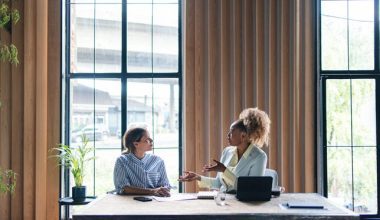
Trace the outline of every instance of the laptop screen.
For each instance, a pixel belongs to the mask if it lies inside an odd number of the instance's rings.
[[[237,193],[236,195],[237,199],[244,201],[269,201],[271,197],[272,182],[273,178],[269,176],[240,176],[239,178],[238,176],[237,189]]]

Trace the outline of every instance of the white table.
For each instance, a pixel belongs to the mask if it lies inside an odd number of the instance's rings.
[[[210,219],[289,219],[293,220],[298,219],[339,219],[345,219],[350,220],[359,219],[358,215],[346,209],[338,207],[333,204],[321,195],[312,193],[308,194],[300,193],[293,193],[291,194],[283,194],[277,198],[273,198],[267,202],[243,202],[236,200],[235,195],[227,195],[226,202],[227,206],[219,206],[212,200],[189,200],[181,201],[159,202],[154,200],[150,202],[141,202],[133,200],[133,196],[107,195],[96,200],[90,204],[81,212],[73,215],[73,220],[104,219],[110,219],[114,220],[123,219],[179,219],[183,220]],[[311,202],[317,204],[321,204],[326,208],[322,209],[290,209],[283,206],[286,202]]]

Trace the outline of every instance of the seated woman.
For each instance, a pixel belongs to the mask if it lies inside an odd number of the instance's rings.
[[[114,169],[114,184],[118,194],[137,194],[141,195],[170,196],[170,185],[167,176],[164,161],[158,156],[150,154],[146,154],[146,152],[152,150],[153,142],[147,130],[143,128],[132,128],[125,133],[123,137],[123,145],[126,150],[122,154],[116,161]]]
[[[268,139],[270,124],[270,120],[267,114],[257,108],[249,108],[242,111],[239,117],[240,119],[231,124],[227,137],[230,146],[226,147],[223,152],[221,157],[220,162],[214,159],[215,164],[205,165],[203,168],[203,172],[207,172],[214,171],[218,172],[216,178],[205,177],[191,171],[185,171],[183,175],[179,177],[179,181],[185,181],[183,182],[198,180],[199,187],[204,188],[220,188],[221,191],[232,192],[236,191],[237,183],[237,177],[242,176],[263,176],[267,165],[267,155],[261,148]]]

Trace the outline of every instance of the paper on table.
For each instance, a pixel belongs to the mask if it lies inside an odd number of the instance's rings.
[[[173,194],[169,197],[159,197],[153,196],[153,198],[157,201],[162,202],[173,201],[190,200],[197,199],[197,196],[192,194],[183,194],[179,193],[177,194]]]

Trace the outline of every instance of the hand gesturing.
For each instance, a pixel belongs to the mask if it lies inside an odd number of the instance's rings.
[[[200,180],[200,175],[197,174],[191,171],[184,171],[184,174],[183,175],[179,177],[178,181],[184,182],[188,182],[196,180]]]
[[[204,166],[202,172],[208,172],[213,171],[220,172],[224,172],[226,168],[223,163],[220,162],[214,159],[212,160],[216,163],[215,164],[211,164],[207,165]]]

